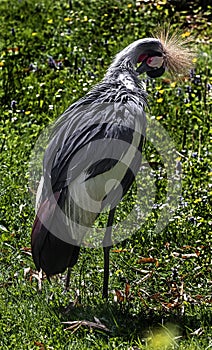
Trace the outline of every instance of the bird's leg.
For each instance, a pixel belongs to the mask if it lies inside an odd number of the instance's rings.
[[[104,253],[104,275],[103,290],[102,297],[107,299],[108,297],[108,290],[109,274],[109,256],[110,248],[112,247],[103,247]]]
[[[115,208],[111,209],[113,210],[110,210],[108,219],[107,226],[103,241],[104,261],[104,277],[103,288],[103,292],[102,296],[107,299],[108,297],[108,291],[109,271],[109,254],[112,244],[111,234],[112,230],[112,226],[115,212]]]
[[[69,289],[70,281],[71,267],[68,267],[68,270],[66,280],[65,287],[65,291],[68,291]]]

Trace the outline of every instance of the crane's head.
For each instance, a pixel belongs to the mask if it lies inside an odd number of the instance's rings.
[[[183,73],[190,68],[192,64],[192,60],[194,56],[192,52],[186,47],[187,41],[182,39],[182,36],[175,34],[170,36],[168,32],[161,32],[159,35],[151,38],[140,39],[132,43],[119,53],[117,55],[112,65],[114,68],[119,66],[123,62],[130,62],[134,66],[136,71],[138,74],[147,73],[148,76],[153,78],[161,76],[167,69],[172,75]]]
[[[161,76],[165,71],[166,66],[165,65],[165,57],[164,53],[163,46],[159,40],[158,39],[150,38],[146,38],[148,39],[143,39],[139,40],[137,45],[135,41],[135,49],[134,53],[135,61],[132,63],[138,64],[138,66],[136,70],[139,74],[145,73],[146,72],[148,76],[153,78]]]

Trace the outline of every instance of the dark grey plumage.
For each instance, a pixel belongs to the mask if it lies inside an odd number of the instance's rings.
[[[138,75],[145,72],[149,75],[156,77],[162,75],[165,69],[165,48],[159,40],[151,38],[139,40],[130,45],[118,54],[109,68],[103,80],[81,99],[70,106],[55,124],[44,158],[43,169],[43,174],[38,193],[38,209],[32,232],[32,252],[34,261],[38,271],[41,267],[48,276],[62,272],[67,268],[71,268],[77,261],[80,247],[84,242],[87,230],[91,227],[99,214],[105,207],[110,206],[110,211],[106,233],[103,242],[105,257],[105,270],[103,296],[107,296],[107,290],[109,267],[109,250],[112,243],[111,238],[111,231],[115,208],[132,184],[140,166],[142,149],[145,137],[146,122],[145,111],[147,104],[147,96]],[[136,64],[140,65],[136,70]]]

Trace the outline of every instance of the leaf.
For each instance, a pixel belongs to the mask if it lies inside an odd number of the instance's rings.
[[[28,255],[28,256],[32,256],[31,248],[29,247],[23,247],[20,249],[22,253]]]
[[[143,257],[139,259],[138,262],[139,264],[146,263],[156,263],[159,261],[155,258],[149,257]]]
[[[124,297],[123,293],[119,290],[115,290],[116,295],[117,299],[118,302],[122,303],[124,301]]]
[[[158,292],[150,296],[151,299],[159,301],[160,299],[161,301],[161,293]]]
[[[203,299],[203,295],[198,294],[193,297],[198,300],[199,300]]]
[[[130,284],[128,283],[127,282],[125,288],[125,292],[126,300],[128,298],[130,289]]]
[[[193,249],[195,248],[189,245],[185,245],[181,247],[183,248],[181,249]]]
[[[19,50],[19,48],[17,47],[9,47],[11,48],[7,48],[8,53],[9,52],[13,52],[17,53]]]
[[[31,252],[31,247],[22,247],[21,250],[27,252]]]
[[[172,302],[167,303],[163,302],[165,303],[162,303],[162,305],[165,309],[170,310],[168,309],[173,309],[177,308],[181,306],[181,303],[177,302],[170,303]]]
[[[45,350],[45,345],[42,343],[38,341],[34,341],[35,346],[38,346],[40,350]]]
[[[112,252],[115,253],[127,252],[129,250],[125,249],[113,249]]]

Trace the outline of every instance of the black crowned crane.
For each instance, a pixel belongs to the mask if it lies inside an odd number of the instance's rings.
[[[104,270],[103,297],[108,297],[109,257],[109,253],[112,243],[111,233],[116,206],[128,191],[133,182],[141,164],[141,155],[145,137],[146,122],[145,111],[147,104],[147,95],[139,76],[144,73],[153,78],[160,77],[167,69],[172,73],[180,73],[190,66],[192,54],[176,36],[169,37],[163,34],[158,37],[141,39],[134,42],[118,53],[106,73],[102,81],[82,98],[70,106],[58,120],[53,129],[48,146],[45,152],[43,163],[43,175],[40,182],[37,197],[37,212],[32,231],[32,254],[37,270],[41,269],[49,276],[64,272],[68,267],[67,286],[69,282],[70,270],[77,262],[80,248],[84,243],[86,233],[93,224],[98,216],[104,209],[109,207],[109,213],[106,231],[102,241],[104,253]]]

